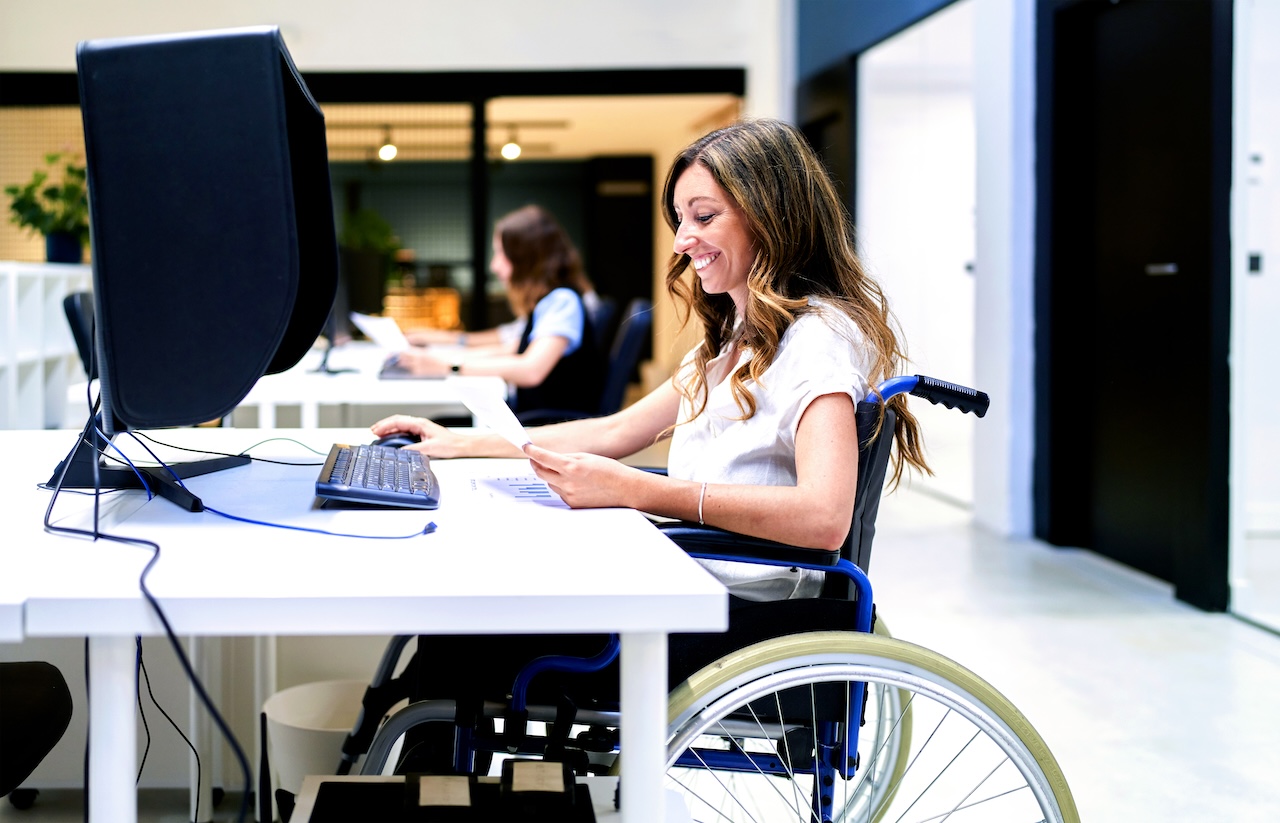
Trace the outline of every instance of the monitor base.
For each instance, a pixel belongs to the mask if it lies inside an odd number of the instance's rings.
[[[142,489],[146,488],[190,512],[204,511],[203,501],[181,485],[179,480],[249,464],[250,459],[247,455],[224,456],[172,464],[167,467],[138,467],[136,473],[133,468],[105,465],[99,459],[95,470],[94,461],[107,447],[107,440],[95,430],[92,434],[82,433],[76,447],[69,457],[58,465],[47,484],[54,488],[97,489]],[[139,473],[147,480],[145,486]]]

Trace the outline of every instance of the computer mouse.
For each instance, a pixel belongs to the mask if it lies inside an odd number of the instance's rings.
[[[397,432],[374,440],[371,445],[380,446],[388,446],[394,448],[399,448],[420,442],[421,438],[417,435],[409,432]]]

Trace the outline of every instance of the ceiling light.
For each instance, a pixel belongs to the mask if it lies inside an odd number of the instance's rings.
[[[384,138],[383,143],[378,150],[378,157],[384,161],[391,161],[397,156],[398,150],[391,138],[390,126],[384,126]]]
[[[515,128],[513,127],[510,132],[509,140],[501,147],[500,152],[501,156],[506,160],[511,161],[516,160],[521,154],[522,150],[519,144]]]

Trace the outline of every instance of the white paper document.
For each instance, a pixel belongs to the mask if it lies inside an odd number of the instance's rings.
[[[394,318],[368,315],[355,312],[350,312],[350,318],[357,328],[376,345],[391,352],[400,352],[406,350],[411,346]]]
[[[530,503],[555,508],[570,508],[567,504],[543,481],[534,474],[518,476],[492,476],[476,477],[471,479],[471,490],[492,499]]]
[[[531,441],[525,429],[503,398],[496,396],[483,385],[478,386],[470,383],[464,378],[446,378],[446,383],[456,392],[459,399],[474,416],[478,424],[488,428],[520,448]]]

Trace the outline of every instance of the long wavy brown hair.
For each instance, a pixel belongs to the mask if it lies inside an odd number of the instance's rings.
[[[797,128],[776,119],[755,118],[742,120],[703,136],[678,154],[667,176],[663,192],[664,217],[673,232],[678,231],[673,188],[683,172],[695,164],[706,168],[739,211],[749,230],[756,253],[747,277],[748,296],[740,326],[734,302],[728,294],[707,294],[696,276],[685,278],[691,262],[689,255],[673,254],[667,267],[666,286],[680,311],[683,325],[696,315],[704,328],[704,340],[695,353],[691,381],[680,387],[700,415],[707,403],[706,365],[730,340],[737,328],[740,344],[753,349],[753,357],[730,375],[732,394],[745,420],[755,413],[756,404],[746,381],[758,382],[773,361],[784,333],[799,316],[812,310],[807,298],[816,297],[846,313],[858,326],[872,350],[872,372],[867,376],[873,386],[902,372],[908,362],[897,324],[882,289],[864,269],[855,250],[854,228],[842,200],[823,163]],[[908,409],[905,396],[897,395],[886,403],[896,411],[891,485],[897,486],[907,465],[929,475],[918,422]]]
[[[493,231],[500,241],[505,255],[512,264],[512,274],[508,290],[508,301],[516,316],[527,316],[538,302],[556,288],[563,286],[574,288],[581,296],[594,288],[584,271],[580,255],[565,230],[547,210],[534,203],[517,209],[499,218]]]

